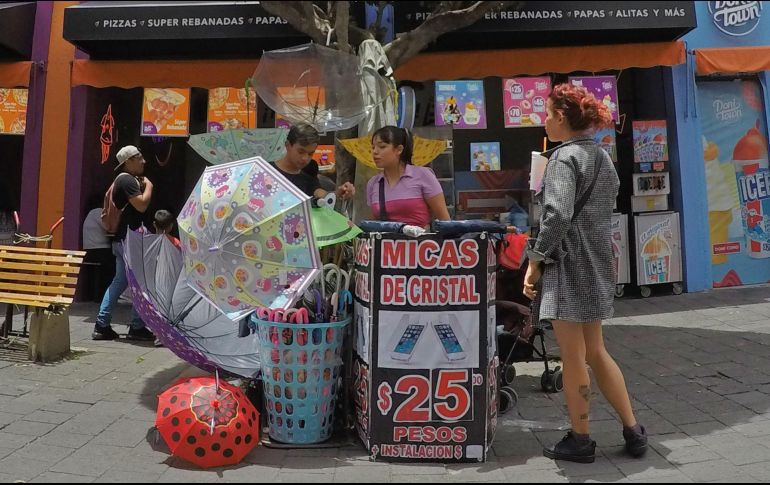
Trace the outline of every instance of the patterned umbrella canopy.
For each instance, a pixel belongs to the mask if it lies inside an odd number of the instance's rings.
[[[181,379],[159,396],[159,404],[156,419],[156,427],[173,454],[203,468],[208,468],[238,464],[259,442],[259,414],[240,389],[213,377],[201,377],[190,379]]]
[[[233,320],[239,320],[253,311],[256,307],[281,308],[286,309],[293,305],[321,271],[321,260],[314,240],[310,218],[310,199],[268,163],[259,157],[207,168],[188,200],[178,220],[183,246],[186,273],[191,287]]]
[[[217,165],[259,156],[269,161],[279,160],[285,153],[285,143],[289,130],[277,128],[275,129],[236,129],[193,135],[189,138],[188,143],[192,148],[210,164]]]
[[[212,372],[218,369],[243,377],[254,378],[260,370],[258,343],[255,338],[238,338],[238,326],[190,288],[183,270],[183,260],[181,252],[164,236],[129,231],[125,244],[126,248],[125,254],[129,284],[133,294],[134,306],[145,323],[165,346],[183,360],[204,370]]]

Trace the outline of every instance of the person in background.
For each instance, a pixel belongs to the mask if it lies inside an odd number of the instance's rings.
[[[444,221],[450,220],[449,214],[442,188],[436,176],[429,167],[417,167],[412,164],[412,137],[407,130],[393,126],[386,126],[376,131],[372,137],[373,158],[376,166],[384,172],[373,177],[367,184],[367,201],[375,220],[398,222],[427,229],[433,219]]]
[[[113,184],[112,201],[121,212],[120,222],[112,244],[112,249],[116,262],[116,274],[102,301],[92,336],[92,340],[113,340],[118,338],[118,334],[111,327],[112,314],[117,301],[128,286],[124,256],[124,243],[129,229],[136,230],[142,226],[142,218],[150,204],[153,191],[153,185],[150,180],[143,177],[145,161],[139,150],[134,146],[129,145],[122,148],[117,154],[118,166],[114,169],[118,174]],[[145,326],[132,306],[132,313],[130,327],[127,337],[130,340],[153,341],[155,337]]]
[[[544,177],[542,191],[536,195],[543,207],[538,236],[528,254],[530,263],[525,277],[524,294],[535,301],[532,312],[537,321],[552,321],[560,350],[563,367],[564,391],[572,428],[562,441],[543,450],[547,458],[584,463],[594,462],[596,444],[589,436],[589,404],[591,396],[591,383],[586,363],[591,368],[600,390],[621,418],[626,452],[634,457],[641,457],[648,450],[646,430],[636,420],[622,372],[605,348],[601,322],[613,316],[615,282],[611,238],[611,218],[619,187],[619,180],[612,161],[590,136],[594,129],[613,124],[609,109],[583,87],[561,84],[554,88],[546,103],[546,132],[550,140],[563,143],[551,151]]]
[[[286,156],[274,163],[279,172],[307,195],[319,199],[326,197],[329,193],[321,187],[318,175],[319,171],[317,163],[312,158],[320,141],[320,136],[317,130],[308,124],[299,124],[291,127],[288,134],[286,144]],[[355,187],[348,182],[337,188],[336,193],[338,197],[346,200],[352,198],[355,194]]]
[[[86,284],[90,293],[90,297],[95,301],[101,302],[104,294],[115,274],[115,258],[112,252],[112,240],[102,224],[101,216],[102,212],[102,198],[98,196],[93,197],[88,206],[91,208],[84,221],[82,231],[82,249],[87,252],[84,260],[87,270]]]
[[[175,220],[173,215],[168,210],[159,210],[155,213],[154,222],[155,234],[164,235],[181,251],[182,247],[180,240],[172,235],[175,225]]]

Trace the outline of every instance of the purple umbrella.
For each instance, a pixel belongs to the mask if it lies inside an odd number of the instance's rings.
[[[147,326],[168,349],[187,362],[209,372],[220,370],[244,377],[254,378],[261,368],[256,337],[240,338],[238,324],[229,319],[199,295],[188,285],[183,267],[183,257],[181,251],[165,236],[129,231],[125,244],[125,255],[129,285],[133,293],[135,308]]]

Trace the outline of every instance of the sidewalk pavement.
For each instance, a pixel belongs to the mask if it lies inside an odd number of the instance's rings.
[[[602,397],[593,389],[591,432],[599,447],[597,461],[590,466],[553,461],[542,457],[542,444],[560,439],[565,431],[554,431],[568,422],[562,394],[546,395],[540,391],[541,364],[516,365],[519,375],[514,386],[521,397],[517,408],[502,418],[489,463],[479,465],[401,465],[370,462],[363,448],[355,444],[332,450],[275,450],[259,447],[238,467],[200,471],[156,448],[151,440],[157,395],[179,376],[199,373],[165,349],[126,341],[94,342],[89,339],[97,309],[94,305],[76,305],[71,311],[72,347],[79,349],[74,358],[43,366],[24,362],[23,355],[0,347],[0,482],[395,482],[714,482],[767,481],[770,476],[770,288],[764,286],[688,295],[618,300],[616,317],[604,327],[608,349],[623,369],[638,417],[651,434],[651,450],[643,460],[630,459],[622,454],[621,426]],[[128,307],[121,307],[116,321],[128,321]]]

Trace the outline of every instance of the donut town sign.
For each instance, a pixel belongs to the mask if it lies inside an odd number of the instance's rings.
[[[713,21],[717,28],[726,34],[732,36],[743,36],[748,34],[755,30],[760,23],[763,6],[761,1],[708,1],[708,7]]]

